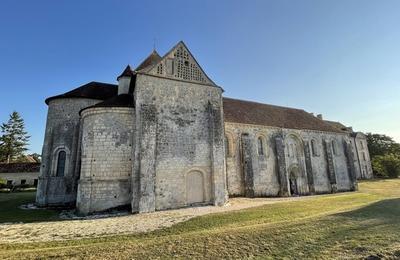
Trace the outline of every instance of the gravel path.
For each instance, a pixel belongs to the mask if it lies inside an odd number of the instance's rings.
[[[120,234],[128,234],[152,231],[158,229],[171,226],[177,223],[185,221],[194,217],[212,213],[231,211],[237,210],[290,200],[304,200],[313,196],[306,197],[286,198],[256,198],[252,199],[244,198],[231,198],[229,204],[222,207],[218,207],[210,206],[187,208],[142,214],[131,214],[123,216],[114,216],[105,218],[77,220],[67,220],[51,222],[25,223],[27,224],[0,224],[0,243],[33,242],[63,240],[91,237],[99,237]]]

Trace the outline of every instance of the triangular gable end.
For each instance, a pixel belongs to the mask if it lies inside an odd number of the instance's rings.
[[[180,80],[203,84],[217,86],[205,73],[184,43],[181,41],[176,45],[165,55],[164,55],[160,61],[147,69],[146,73],[157,76]]]

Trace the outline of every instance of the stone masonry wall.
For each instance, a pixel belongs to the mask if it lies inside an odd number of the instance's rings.
[[[317,131],[284,129],[264,126],[250,125],[225,122],[225,131],[228,142],[227,149],[231,149],[227,154],[227,179],[229,196],[244,196],[246,184],[243,167],[242,134],[246,133],[252,141],[252,158],[253,182],[254,196],[278,196],[290,188],[289,186],[281,191],[278,161],[277,155],[276,138],[283,138],[284,148],[284,163],[283,167],[286,174],[286,181],[283,185],[289,185],[290,170],[296,168],[298,191],[302,195],[313,193],[329,193],[333,191],[329,180],[328,167],[325,149],[323,143],[325,140],[331,144],[333,140],[336,142],[336,150],[332,157],[332,163],[335,174],[335,181],[338,191],[347,191],[352,189],[352,182],[348,168],[347,160],[343,142],[349,141],[349,137],[345,134],[321,132]],[[264,154],[260,155],[258,149],[258,138],[261,137],[264,143]],[[311,144],[312,139],[316,147],[312,149]]]
[[[261,126],[238,124],[225,122],[225,131],[229,145],[229,154],[227,157],[227,175],[228,191],[230,196],[245,196],[245,178],[243,170],[243,154],[242,149],[243,145],[241,139],[243,133],[248,133],[248,140],[251,140],[253,144],[251,147],[251,153],[253,169],[254,196],[277,196],[280,189],[278,175],[277,162],[274,149],[275,149],[275,142],[272,138],[277,131],[272,132]],[[257,146],[257,138],[261,135],[264,139],[265,148],[263,156],[258,155]]]
[[[359,170],[357,176],[358,179],[369,179],[373,178],[373,173],[371,163],[371,161],[368,149],[367,141],[364,135],[362,134],[357,134],[357,135],[353,140],[355,151],[355,156],[358,160],[358,166]]]
[[[64,98],[62,99],[54,99],[49,102],[44,141],[42,152],[42,161],[37,193],[36,200],[39,206],[56,205],[74,205],[76,199],[77,187],[77,183],[79,176],[79,172],[74,169],[77,162],[77,153],[79,140],[79,134],[80,120],[79,111],[84,108],[100,102],[99,100],[80,98]],[[57,158],[57,153],[62,150],[66,152],[66,163],[64,176],[56,176]]]
[[[139,188],[141,196],[139,204],[139,212],[145,212],[164,209],[183,207],[189,205],[188,199],[191,191],[192,182],[187,179],[188,174],[193,171],[200,172],[203,179],[203,187],[192,187],[203,194],[202,204],[224,204],[227,197],[226,193],[223,130],[222,105],[221,88],[167,79],[139,74],[136,80],[135,98],[137,122],[137,141],[135,151],[135,159],[139,160],[135,167],[135,173],[141,176]]]
[[[81,174],[78,187],[77,208],[79,212],[86,214],[92,212],[99,211],[123,205],[129,205],[132,197],[137,200],[137,194],[131,194],[131,178],[133,162],[134,118],[134,108],[91,108],[86,110],[82,111],[82,129]]]

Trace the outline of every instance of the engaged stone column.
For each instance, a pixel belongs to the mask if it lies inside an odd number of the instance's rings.
[[[329,179],[331,186],[331,192],[334,193],[337,191],[337,187],[335,170],[333,162],[332,148],[330,142],[326,140],[324,140],[323,145],[324,143],[324,148],[326,156],[326,159],[328,167],[328,173]]]
[[[208,104],[209,116],[209,132],[211,148],[211,166],[212,174],[214,205],[219,206],[224,205],[227,201],[228,197],[226,180],[226,176],[224,142],[224,133],[223,112],[221,107],[214,106],[210,103]]]
[[[44,143],[42,150],[42,158],[40,172],[39,176],[36,197],[36,204],[43,207],[47,205],[47,196],[48,184],[51,172],[50,173],[51,165],[51,160],[52,140],[53,142],[52,133],[52,128],[49,127],[49,122],[47,122]]]
[[[248,197],[254,197],[254,172],[252,158],[252,148],[251,141],[248,134],[243,134],[242,136],[242,140],[243,162],[243,166],[245,181],[245,196]]]
[[[356,176],[356,169],[354,163],[354,156],[352,151],[352,147],[350,143],[345,141],[343,141],[344,149],[346,157],[347,162],[347,166],[349,175],[349,178],[351,182],[351,190],[353,191],[358,190],[358,188]]]
[[[305,160],[307,176],[308,184],[309,188],[309,192],[312,194],[316,193],[315,192],[314,182],[313,177],[312,167],[310,150],[309,143],[307,140],[305,143],[304,141],[304,148]]]
[[[284,142],[282,137],[277,137],[275,138],[276,148],[276,152],[278,164],[278,172],[279,176],[280,190],[279,195],[285,197],[289,196],[288,183],[286,171],[287,171],[286,166],[284,148]]]
[[[140,116],[139,143],[139,180],[140,184],[139,212],[151,212],[155,211],[155,169],[156,155],[155,151],[156,147],[156,136],[157,124],[156,109],[154,105],[141,105]]]

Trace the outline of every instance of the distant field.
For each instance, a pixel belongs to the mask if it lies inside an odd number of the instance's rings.
[[[304,200],[282,202],[239,211],[214,214],[198,217],[162,230],[134,235],[124,235],[102,238],[72,240],[66,241],[0,245],[0,259],[11,258],[21,259],[38,258],[85,258],[102,259],[106,258],[117,259],[174,258],[253,258],[334,259],[353,258],[361,259],[370,256],[375,256],[395,259],[400,258],[400,180],[362,181],[359,185],[359,192],[324,195]],[[3,204],[0,200],[0,216],[4,213]],[[18,217],[22,213],[17,211]]]

